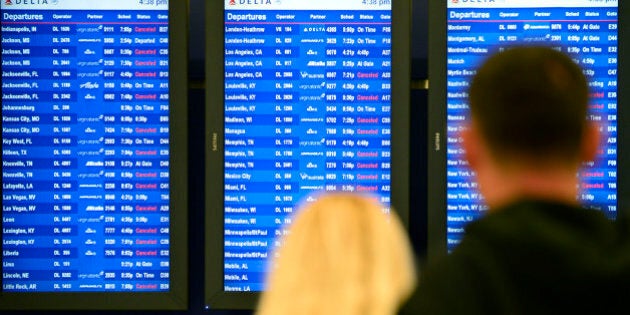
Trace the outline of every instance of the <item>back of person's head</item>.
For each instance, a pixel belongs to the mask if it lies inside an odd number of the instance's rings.
[[[521,46],[507,49],[488,58],[478,70],[472,81],[469,91],[470,110],[473,124],[478,128],[492,154],[499,160],[525,156],[531,159],[552,158],[574,162],[579,159],[582,137],[585,132],[588,100],[588,85],[581,68],[566,55],[549,47]]]
[[[404,230],[395,214],[383,214],[383,206],[367,197],[351,194],[320,195],[317,201],[299,210],[290,228],[290,232],[284,239],[268,277],[266,291],[261,295],[257,315],[314,314],[374,315],[395,314],[401,302],[407,298],[415,285],[415,275],[410,245]]]

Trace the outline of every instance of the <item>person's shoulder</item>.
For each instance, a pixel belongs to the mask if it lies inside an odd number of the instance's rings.
[[[550,297],[559,292],[579,288],[592,289],[593,283],[609,283],[627,292],[629,285],[630,258],[629,236],[622,237],[614,222],[594,210],[583,209],[575,206],[541,202],[521,202],[489,214],[466,226],[466,233],[461,242],[451,253],[439,259],[434,259],[430,265],[422,269],[419,287],[403,309],[402,314],[452,314],[456,313],[479,314],[501,313],[518,305],[541,311],[547,309],[541,301],[536,302],[526,297],[538,296],[544,290]],[[614,274],[618,281],[606,280],[606,274]],[[630,227],[629,221],[620,222],[620,226]],[[558,279],[570,280],[565,282]]]
[[[614,225],[612,220],[608,219],[601,211],[587,209],[574,205],[549,201],[524,199],[495,210],[465,227],[467,235],[473,235],[478,238],[490,240],[498,238],[507,238],[516,241],[520,239],[527,241],[533,240],[537,237],[552,238],[560,235],[578,237],[585,236],[592,237],[597,236],[610,237],[611,233],[615,234],[617,229]]]
[[[472,238],[465,238],[454,251],[441,257],[434,259],[420,270],[420,280],[417,288],[401,309],[400,314],[485,314],[488,306],[492,303],[482,292],[487,292],[491,288],[485,285],[493,272],[494,264],[488,260],[490,250],[484,243]]]

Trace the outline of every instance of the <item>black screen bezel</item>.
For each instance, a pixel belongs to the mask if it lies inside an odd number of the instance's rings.
[[[438,259],[447,253],[446,189],[446,80],[447,26],[447,1],[430,1],[429,6],[429,73],[430,81],[428,118],[429,122],[428,157],[428,232],[427,257],[430,262]],[[630,90],[621,88],[630,80],[630,59],[622,57],[630,54],[630,37],[628,4],[618,1],[618,107],[617,118],[618,122],[617,145],[617,214],[620,219],[628,218],[630,214],[630,176],[625,172],[630,166],[630,153],[626,152],[630,139],[630,128],[624,128],[630,121],[630,115],[626,107],[630,102]]]
[[[227,292],[223,290],[223,227],[223,204],[224,195],[223,184],[224,116],[224,52],[224,1],[206,2],[206,33],[208,37],[206,47],[206,192],[206,224],[205,299],[206,307],[210,309],[254,309],[259,296],[258,292]],[[391,173],[391,203],[404,225],[408,226],[409,208],[409,153],[410,101],[410,63],[411,0],[393,0],[392,5],[392,74]]]
[[[169,5],[169,100],[170,186],[170,292],[4,292],[0,291],[0,310],[184,310],[188,308],[188,157],[188,133],[187,129],[188,101],[188,15],[189,5],[188,1],[178,1],[170,0]]]

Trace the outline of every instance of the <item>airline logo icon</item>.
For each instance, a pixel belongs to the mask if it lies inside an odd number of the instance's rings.
[[[497,1],[495,0],[451,0],[451,3],[454,4],[458,4],[477,3],[494,3]]]
[[[26,6],[31,5],[48,5],[50,1],[51,1],[51,3],[55,5],[58,4],[58,0],[10,0],[5,0],[4,4],[7,5],[22,5]]]
[[[272,0],[230,0],[227,5],[234,6],[238,5],[241,6],[261,6],[272,5]],[[281,2],[280,0],[276,0],[277,5],[278,4],[282,3]]]

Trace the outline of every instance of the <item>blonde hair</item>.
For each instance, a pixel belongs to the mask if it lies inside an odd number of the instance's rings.
[[[351,194],[330,194],[320,196],[318,200],[300,210],[290,227],[290,233],[284,238],[273,267],[268,274],[266,291],[262,295],[258,307],[257,315],[313,314],[376,315],[395,314],[403,301],[409,296],[415,285],[415,269],[408,239],[398,217],[393,213],[388,215],[383,212],[383,206],[368,197]]]

